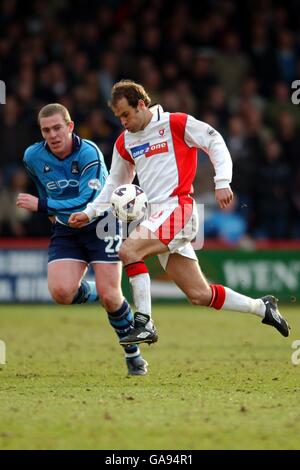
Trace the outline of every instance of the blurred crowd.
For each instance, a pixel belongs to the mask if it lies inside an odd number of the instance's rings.
[[[203,0],[199,2],[159,0],[88,0],[38,0],[31,2],[16,0],[0,0],[0,79],[6,82],[6,104],[0,106],[0,236],[38,236],[49,234],[48,220],[38,214],[33,216],[14,207],[16,193],[35,190],[21,166],[25,147],[41,139],[36,120],[38,109],[51,102],[60,102],[69,109],[79,135],[92,140],[101,148],[109,169],[114,141],[120,132],[120,126],[107,105],[112,85],[121,78],[130,78],[142,82],[155,103],[159,103],[168,111],[186,112],[212,125],[222,134],[231,153],[234,164],[233,190],[236,196],[235,203],[225,212],[219,211],[214,201],[213,170],[208,157],[200,152],[195,194],[198,202],[205,203],[206,223],[206,236],[223,240],[229,243],[240,243],[245,239],[285,239],[300,238],[300,106],[292,102],[292,82],[300,78],[300,1],[245,0],[241,2],[230,0]]]

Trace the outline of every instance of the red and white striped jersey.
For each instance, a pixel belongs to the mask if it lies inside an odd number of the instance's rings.
[[[197,149],[202,149],[208,154],[215,169],[214,181],[217,189],[229,187],[232,176],[232,161],[226,145],[221,135],[214,129],[207,124],[198,120],[187,114],[163,112],[161,106],[157,106],[152,111],[153,115],[151,120],[144,130],[133,133],[125,131],[118,137],[114,147],[111,169],[105,185],[101,193],[84,211],[90,218],[96,216],[108,207],[111,194],[118,186],[132,182],[136,173],[139,180],[139,185],[146,193],[149,203],[163,204],[181,196],[185,196],[193,192],[192,184],[195,177],[197,164]]]

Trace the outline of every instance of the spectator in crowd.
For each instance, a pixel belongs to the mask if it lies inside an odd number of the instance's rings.
[[[261,224],[253,202],[253,182],[259,179],[262,168],[272,172],[261,151],[267,141],[275,140],[281,148],[288,171],[295,177],[299,165],[300,137],[300,107],[291,102],[291,82],[299,78],[300,56],[297,2],[274,5],[272,1],[256,4],[254,15],[250,4],[241,9],[237,0],[204,2],[204,8],[194,8],[191,2],[178,2],[150,0],[146,4],[135,0],[106,2],[93,2],[88,10],[84,2],[67,0],[51,2],[42,1],[30,3],[19,0],[0,0],[0,79],[5,81],[7,90],[7,104],[0,106],[0,184],[9,185],[7,176],[16,163],[20,163],[25,147],[39,138],[33,118],[38,110],[47,103],[58,101],[72,112],[81,134],[98,142],[103,150],[108,167],[111,160],[111,147],[120,129],[119,124],[106,105],[112,84],[123,78],[130,78],[141,82],[149,90],[154,101],[160,102],[167,111],[184,111],[211,124],[229,139],[228,144],[237,167],[233,187],[243,208],[248,232],[255,236],[261,232]],[[295,202],[288,197],[283,216],[295,223]],[[196,198],[209,200],[208,191],[201,192],[196,187]],[[264,227],[264,236],[271,237],[273,233],[269,225]],[[292,236],[293,230],[284,236]]]
[[[10,167],[19,163],[23,152],[27,145],[29,145],[30,133],[31,130],[27,124],[22,120],[22,110],[16,97],[9,95],[6,100],[6,104],[2,106],[3,115],[3,119],[0,126],[0,164],[3,169]]]
[[[242,245],[244,239],[246,235],[247,225],[246,221],[242,214],[238,209],[239,203],[237,199],[234,199],[230,205],[223,211],[220,211],[216,206],[213,211],[205,212],[205,228],[204,233],[205,237],[214,238],[228,245]]]
[[[12,172],[10,178],[8,178],[8,184],[0,192],[0,205],[1,209],[0,214],[0,230],[1,236],[23,237],[29,234],[28,225],[30,219],[30,215],[27,210],[23,209],[17,208],[15,203],[17,195],[21,192],[26,192],[29,186],[29,180],[24,170],[19,168]]]
[[[255,214],[257,214],[257,225],[256,236],[260,238],[285,239],[289,237],[290,221],[290,191],[291,173],[285,157],[284,151],[277,140],[273,139],[265,144],[264,150],[255,182],[255,194],[256,198],[255,205]]]

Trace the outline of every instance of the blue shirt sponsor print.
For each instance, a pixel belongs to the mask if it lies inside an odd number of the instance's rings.
[[[133,159],[134,159],[146,154],[149,150],[150,146],[150,143],[146,143],[141,145],[133,147],[131,150],[132,155]]]

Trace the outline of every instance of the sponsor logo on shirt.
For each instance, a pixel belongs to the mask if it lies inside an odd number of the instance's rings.
[[[213,128],[209,127],[208,126],[207,132],[210,136],[214,136],[216,133],[216,132]]]
[[[162,142],[150,146],[149,150],[145,153],[146,158],[150,157],[153,155],[163,153],[167,153],[168,151],[168,143],[166,142]]]
[[[150,144],[148,143],[146,143],[132,148],[131,150],[132,156],[134,159],[139,157],[145,154],[148,149],[150,148]]]
[[[60,189],[64,189],[68,187],[73,187],[71,188],[78,187],[80,182],[72,179],[69,180],[65,180],[51,181],[47,183],[47,187],[49,191]]]
[[[168,151],[168,143],[166,142],[161,142],[156,144],[150,145],[150,143],[143,144],[139,146],[133,147],[131,150],[132,155],[134,159],[139,157],[143,155],[147,158],[152,156],[156,154],[165,153],[169,152]]]

